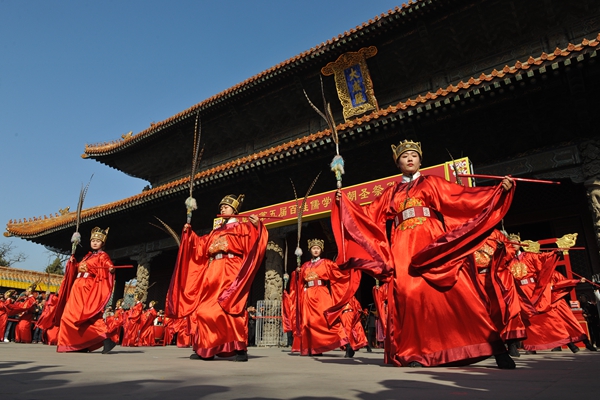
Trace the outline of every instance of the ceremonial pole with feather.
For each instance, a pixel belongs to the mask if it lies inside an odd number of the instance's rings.
[[[181,240],[178,234],[167,224],[159,218],[155,216],[154,216],[160,223],[162,225],[159,225],[149,222],[149,224],[160,229],[164,232],[171,236],[176,242],[178,246],[180,245],[181,241]]]
[[[302,338],[300,326],[301,317],[300,312],[301,312],[299,304],[300,280],[301,270],[300,272],[301,262],[301,258],[303,254],[302,250],[300,246],[303,213],[309,194],[316,183],[321,173],[319,172],[309,187],[303,199],[301,206],[299,208],[299,202],[296,189],[294,184],[290,177],[295,199],[298,218],[297,239],[297,246],[295,252],[297,264],[296,281],[296,323],[296,334],[300,341],[300,346],[302,349]]]
[[[292,180],[290,179],[292,186],[295,198],[298,218],[298,226],[297,247],[295,253],[297,260],[297,266],[300,267],[301,265],[301,257],[303,254],[300,244],[301,237],[302,221],[303,212],[309,195],[311,191],[316,183],[321,173],[319,172],[309,187],[302,201],[301,207],[299,205],[299,201],[296,190],[295,186]]]
[[[342,189],[342,176],[345,172],[344,167],[344,161],[339,151],[339,138],[331,110],[331,104],[327,102],[325,97],[322,78],[320,78],[322,99],[324,106],[324,112],[318,109],[312,102],[305,91],[303,90],[304,94],[310,105],[326,122],[331,132],[332,138],[336,147],[336,153],[330,165],[331,171],[334,172],[338,189]]]
[[[459,185],[464,186],[462,182],[461,176],[459,174],[458,166],[455,160],[452,155],[448,149],[446,149],[451,159],[455,173],[456,183]]]
[[[339,138],[331,110],[331,105],[326,100],[324,92],[322,77],[320,75],[321,93],[325,111],[321,112],[311,101],[306,92],[303,90],[305,96],[311,106],[326,122],[331,132],[332,138],[336,147],[336,153],[330,165],[331,171],[334,172],[336,180],[336,185],[339,194],[342,187],[342,176],[345,172],[344,161],[339,151]],[[342,243],[344,243],[344,230],[342,225],[341,229],[342,237]],[[343,257],[345,260],[345,246],[342,246]],[[343,224],[340,218],[340,224],[343,225]]]
[[[289,281],[289,277],[287,265],[288,263],[288,243],[286,238],[285,243],[284,261],[284,265],[283,284],[283,289],[285,290]]]
[[[72,246],[71,251],[71,255],[75,254],[77,246],[81,243],[81,235],[79,232],[79,228],[81,220],[81,215],[83,203],[93,176],[93,173],[85,188],[82,183],[82,187],[80,192],[76,214],[76,230],[72,236],[71,240]]]
[[[189,196],[186,200],[185,203],[187,211],[187,224],[191,224],[192,212],[197,209],[197,203],[195,198],[193,198],[193,193],[194,179],[196,172],[204,151],[204,146],[200,150],[200,145],[201,129],[199,119],[199,114],[197,114],[195,120],[193,153],[192,166],[190,178],[190,183]]]

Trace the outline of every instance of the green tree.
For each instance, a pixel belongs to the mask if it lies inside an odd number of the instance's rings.
[[[15,246],[10,241],[6,243],[0,243],[0,266],[11,267],[13,264],[24,261],[28,258],[24,253],[20,252],[21,253],[15,253]]]
[[[61,257],[57,255],[53,261],[47,266],[44,272],[49,273],[55,274],[64,275],[64,261]]]

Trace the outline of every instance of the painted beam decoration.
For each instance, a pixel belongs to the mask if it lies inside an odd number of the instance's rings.
[[[358,52],[350,52],[343,54],[334,62],[329,63],[321,69],[322,74],[326,76],[334,75],[338,96],[343,108],[343,114],[345,121],[369,111],[378,111],[378,105],[374,93],[373,86],[367,65],[366,59],[372,57],[377,54],[377,49],[374,45],[369,47],[360,49]]]
[[[297,207],[295,199],[285,202],[247,211],[240,213],[239,218],[242,222],[247,222],[249,215],[254,214],[264,218],[264,222],[267,228],[274,228],[293,224],[297,222]],[[395,185],[401,175],[396,175],[344,188],[341,190],[353,201],[362,205],[370,203],[380,196],[387,187]],[[309,196],[303,212],[303,220],[307,221],[330,216],[336,190],[326,192]],[[468,158],[464,157],[451,162],[421,169],[422,175],[434,175],[442,177],[451,182],[456,182],[455,164],[460,174],[471,173],[472,167]],[[469,186],[473,185],[473,179],[462,179],[463,183]],[[298,204],[301,204],[303,199],[299,199]]]

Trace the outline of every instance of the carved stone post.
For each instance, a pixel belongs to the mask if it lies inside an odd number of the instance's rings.
[[[593,222],[595,228],[596,240],[600,248],[600,140],[583,143],[580,147],[583,164],[583,172],[586,179],[584,183],[587,190],[589,205],[592,212]]]
[[[134,260],[138,262],[136,277],[137,282],[136,287],[134,294],[134,299],[138,292],[142,294],[141,302],[146,302],[148,294],[148,289],[150,285],[150,265],[152,258],[161,253],[162,252],[153,252],[147,253],[143,245],[137,256],[130,257]]]
[[[272,239],[268,241],[265,259],[265,300],[282,300],[283,281],[282,279],[283,271],[283,266],[284,250],[282,246],[285,242],[281,239]]]

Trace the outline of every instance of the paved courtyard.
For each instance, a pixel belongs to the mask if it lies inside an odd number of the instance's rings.
[[[600,392],[600,352],[595,353],[583,350],[576,354],[564,350],[560,352],[541,351],[536,355],[525,355],[517,360],[517,370],[498,370],[492,358],[469,367],[413,369],[391,367],[383,364],[382,349],[370,353],[360,350],[353,359],[345,359],[343,351],[334,351],[315,358],[290,355],[288,348],[250,348],[248,363],[238,363],[225,358],[208,361],[189,360],[191,350],[174,347],[134,348],[116,347],[112,354],[103,355],[99,352],[62,354],[56,353],[55,348],[39,344],[0,343],[0,399],[47,399],[109,400],[116,399],[354,399],[376,400],[387,399],[450,399],[454,398],[483,399],[573,399],[596,398]]]

